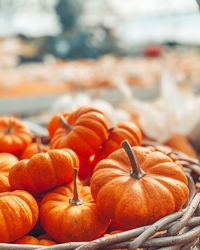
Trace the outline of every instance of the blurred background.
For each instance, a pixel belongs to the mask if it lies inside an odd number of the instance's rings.
[[[0,114],[12,114],[25,118],[40,125],[44,125],[52,114],[68,109],[72,110],[81,105],[89,103],[95,100],[102,100],[128,114],[121,112],[118,119],[126,119],[130,113],[138,112],[141,117],[147,117],[147,113],[161,111],[169,115],[167,126],[173,127],[169,133],[176,129],[188,135],[198,127],[199,119],[198,111],[199,107],[200,79],[200,16],[197,2],[193,0],[141,0],[42,0],[0,0]],[[188,122],[189,115],[195,117],[184,131],[182,124]],[[166,101],[161,105],[155,105],[155,101],[161,102]],[[148,120],[142,119],[144,128]],[[150,104],[145,110],[143,103]],[[165,123],[158,114],[157,119]],[[196,129],[192,136],[197,138]],[[165,112],[160,108],[164,104]]]

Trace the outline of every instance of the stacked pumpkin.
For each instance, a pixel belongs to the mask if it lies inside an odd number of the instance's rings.
[[[108,128],[108,123],[105,114],[96,108],[86,106],[82,107],[70,113],[68,112],[54,116],[47,126],[49,132],[50,142],[49,149],[42,146],[40,142],[32,143],[32,135],[26,126],[18,119],[11,117],[0,117],[0,177],[0,243],[14,242],[18,244],[40,244],[49,245],[57,243],[75,241],[90,241],[100,237],[113,228],[117,230],[126,230],[150,224],[164,216],[180,210],[187,199],[188,195],[187,179],[180,165],[176,164],[174,160],[161,151],[141,146],[142,136],[140,129],[132,122],[121,122],[112,128]],[[34,239],[33,235],[38,236],[40,232],[48,234]],[[86,178],[88,185],[82,185]]]

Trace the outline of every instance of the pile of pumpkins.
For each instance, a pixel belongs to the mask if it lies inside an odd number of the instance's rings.
[[[148,147],[141,146],[142,140],[142,134],[140,128],[131,121],[120,122],[115,126],[109,129],[106,115],[101,111],[91,106],[83,106],[74,111],[57,114],[51,118],[47,126],[50,141],[48,145],[42,145],[38,138],[37,142],[33,142],[32,134],[19,118],[0,116],[0,243],[47,245],[69,242],[91,241],[115,230],[122,231],[131,229],[150,224],[167,215],[180,210],[186,201],[189,193],[186,177],[180,164],[166,153],[164,148]]]

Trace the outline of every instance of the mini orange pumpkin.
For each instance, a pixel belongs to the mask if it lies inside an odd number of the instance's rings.
[[[174,134],[164,143],[168,146],[189,156],[194,158],[198,158],[197,153],[196,154],[195,150],[185,136],[184,136],[180,134],[176,133]]]
[[[50,148],[69,148],[75,151],[78,156],[84,157],[88,157],[96,153],[98,149],[105,140],[107,135],[108,124],[107,119],[103,112],[95,108],[88,106],[83,106],[73,112],[71,112],[67,118],[67,122],[62,116],[61,121],[65,127],[59,129],[55,132],[50,144]]]
[[[56,150],[50,150],[46,153],[40,153],[33,156],[29,159],[22,160],[13,166],[9,173],[9,181],[12,189],[21,189],[29,191],[32,193],[40,193],[46,191],[55,187],[62,184],[70,182],[73,180],[73,171],[74,167],[79,167],[79,161],[76,154],[72,150],[68,149],[64,149],[60,150],[54,149]]]
[[[39,136],[36,137],[36,142],[32,143],[26,147],[22,154],[21,154],[20,158],[21,160],[24,159],[29,159],[34,155],[38,153],[47,152],[49,148],[48,146],[42,144],[41,140]]]
[[[24,244],[35,245],[39,245],[48,246],[55,245],[57,244],[53,241],[52,240],[48,235],[41,235],[38,237],[37,238],[33,236],[27,235],[26,235],[21,238],[15,241],[14,244]]]
[[[140,130],[134,123],[126,121],[122,122],[119,122],[116,127],[114,127],[108,130],[108,136],[106,140],[102,145],[102,146],[95,155],[90,167],[94,168],[99,161],[106,158],[113,152],[121,148],[121,144],[125,139],[129,142],[131,146],[141,146],[142,138],[142,134]]]
[[[25,124],[20,120],[14,117],[0,116],[0,152],[7,152],[16,155],[20,154],[32,141],[32,137],[31,133]]]
[[[150,224],[165,216],[181,209],[187,198],[189,193],[187,185],[187,178],[181,169],[167,156],[159,152],[153,152],[146,148],[140,147],[132,147],[132,149],[126,140],[123,144],[124,149],[120,149],[111,154],[108,158],[99,162],[95,168],[90,182],[92,195],[96,202],[98,210],[105,216],[107,216],[124,227],[123,229],[130,229]]]
[[[10,184],[8,180],[9,171],[13,165],[17,163],[18,161],[18,159],[13,155],[9,153],[0,153],[0,192],[3,192],[10,191]]]
[[[61,122],[60,123],[60,118],[62,115],[67,122],[68,115],[69,117],[69,112],[65,112],[61,114],[59,113],[53,116],[52,118],[47,125],[47,129],[49,133],[49,136],[51,139],[58,128],[63,128],[63,126]]]
[[[33,228],[37,221],[39,212],[37,203],[31,194],[25,191],[21,190],[16,190],[18,191],[0,193],[0,243],[5,243],[12,242],[26,234]]]
[[[86,186],[76,185],[77,168],[75,170],[74,179],[74,183],[66,186],[61,186],[50,192],[45,195],[40,205],[40,216],[41,224],[45,230],[51,237],[60,242],[79,241],[88,241],[93,240],[97,238],[104,233],[109,225],[109,219],[104,218],[101,214],[97,211],[95,202],[91,196],[90,187]]]

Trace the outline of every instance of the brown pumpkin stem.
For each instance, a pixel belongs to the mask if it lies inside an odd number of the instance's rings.
[[[74,174],[73,185],[74,187],[73,198],[70,198],[69,201],[70,204],[78,206],[83,204],[83,201],[80,199],[79,199],[77,187],[77,181],[76,183],[78,170],[77,168],[74,168]]]
[[[12,121],[8,128],[4,131],[4,133],[9,134],[11,134],[14,126],[15,125],[15,121]]]
[[[127,154],[129,158],[132,168],[130,172],[130,175],[134,178],[138,179],[142,178],[145,174],[145,172],[140,168],[137,158],[128,141],[126,140],[122,142],[122,146]]]
[[[41,153],[42,151],[42,147],[41,149],[42,144],[40,135],[36,135],[36,141],[38,152]]]
[[[62,125],[70,131],[72,130],[72,126],[69,125],[65,119],[64,116],[61,115],[59,119]]]
[[[108,133],[112,132],[114,128],[115,127],[112,127],[108,129]]]

